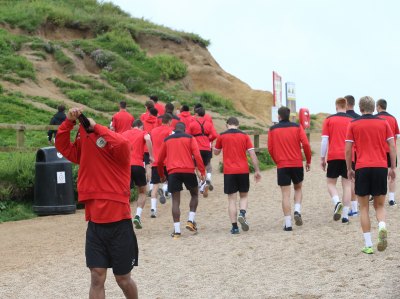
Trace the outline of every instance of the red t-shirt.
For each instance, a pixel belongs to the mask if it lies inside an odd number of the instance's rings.
[[[357,160],[356,161],[356,169],[371,167],[387,167],[387,158],[385,146],[388,140],[394,138],[393,134],[387,121],[371,114],[366,114],[352,121],[348,127],[346,137],[346,142],[352,142],[356,149]]]
[[[329,146],[327,158],[327,161],[336,160],[345,160],[345,143],[347,128],[349,124],[353,119],[350,115],[342,112],[338,113],[330,116],[325,119],[323,125],[322,133],[322,137],[327,136],[329,139]]]
[[[307,164],[311,164],[311,150],[310,145],[303,128],[298,124],[287,121],[281,121],[269,129],[268,138],[268,150],[271,156],[278,168],[295,167],[303,167],[303,158],[301,152],[301,146],[302,146],[306,158]]]
[[[203,151],[211,151],[211,142],[215,140],[218,136],[214,127],[211,122],[207,121],[206,119],[202,117],[197,117],[199,118],[195,118],[190,124],[187,133],[195,137],[199,146],[199,149]],[[203,126],[203,131],[202,129]]]
[[[126,139],[128,139],[132,146],[131,156],[130,161],[131,165],[139,166],[143,166],[143,159],[146,142],[144,138],[148,133],[142,130],[136,128],[132,128],[132,129],[127,131],[122,134]]]
[[[385,111],[383,111],[377,114],[378,117],[386,119],[389,124],[390,127],[395,138],[394,139],[395,145],[396,143],[396,139],[398,134],[399,136],[399,129],[397,121],[395,117]],[[386,152],[389,153],[389,146],[386,142],[385,149],[386,147]]]
[[[159,153],[161,149],[162,143],[163,143],[165,138],[169,136],[172,132],[172,128],[170,126],[166,125],[162,125],[158,127],[153,129],[151,133],[151,137],[153,149],[153,154],[154,158],[153,167],[157,166],[158,164],[158,159]]]
[[[194,120],[194,116],[191,115],[189,111],[184,111],[179,114],[180,121],[184,123],[186,128],[186,132],[187,134],[189,129],[190,123]]]
[[[157,102],[157,103],[154,104],[154,108],[156,108],[158,112],[158,115],[162,115],[165,114],[165,107],[164,105]]]
[[[128,112],[125,110],[121,109],[118,113],[114,114],[113,118],[112,119],[112,126],[115,130],[116,133],[122,133],[130,129],[131,129],[132,125],[134,121],[134,117]]]
[[[237,129],[229,129],[219,135],[216,142],[215,149],[223,150],[223,174],[244,174],[249,173],[249,169],[247,157],[246,152],[254,148],[249,136],[243,132]]]
[[[116,222],[125,219],[131,219],[131,209],[129,203],[122,203],[117,201],[100,199],[94,199],[85,201],[85,217],[86,221],[91,221],[97,223],[107,223]]]

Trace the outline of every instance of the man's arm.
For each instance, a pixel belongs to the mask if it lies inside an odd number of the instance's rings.
[[[144,135],[144,139],[146,143],[149,153],[150,163],[154,162],[154,158],[153,154],[152,143],[151,139],[150,134],[148,134],[148,133]]]
[[[277,164],[276,161],[274,153],[273,140],[272,133],[270,130],[268,133],[268,138],[267,145],[268,151],[275,164]]]
[[[73,144],[70,139],[70,133],[74,126],[77,118],[82,112],[77,108],[71,108],[68,112],[66,120],[59,126],[56,140],[55,145],[56,149],[67,159],[73,163],[78,164],[80,163],[80,140],[78,137]]]
[[[321,145],[321,167],[323,170],[324,172],[326,169],[326,156],[328,148],[329,141],[329,137],[327,136],[322,136]]]
[[[216,144],[214,148],[214,153],[215,155],[219,155],[221,152],[222,151],[221,136],[217,138]]]
[[[191,139],[191,151],[194,157],[196,162],[197,168],[201,174],[200,180],[204,181],[205,175],[205,168],[200,152],[196,139],[193,136]]]
[[[346,160],[347,174],[349,180],[354,180],[355,176],[354,170],[352,168],[352,156],[353,142],[348,140],[346,140],[345,153]]]
[[[305,155],[306,159],[306,171],[308,171],[310,170],[311,158],[311,148],[309,142],[305,133],[304,129],[300,126],[300,140],[303,147],[303,151]]]
[[[391,179],[391,181],[394,181],[396,177],[396,171],[395,173],[396,167],[396,149],[394,141],[394,138],[390,138],[392,139],[387,140],[389,147],[389,153],[391,161],[391,167],[389,171],[388,175]]]
[[[157,170],[162,182],[166,181],[165,180],[164,168],[164,164],[167,152],[166,149],[166,145],[164,141],[161,146],[161,148],[158,157],[158,161]]]
[[[255,170],[254,177],[257,184],[261,179],[261,176],[259,166],[259,162],[256,154],[254,149],[249,149],[251,150],[248,150],[253,165]]]

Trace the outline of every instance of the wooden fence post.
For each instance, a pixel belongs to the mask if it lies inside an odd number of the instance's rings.
[[[25,134],[25,127],[22,125],[20,125],[16,132],[17,142],[17,147],[20,148],[24,148]]]
[[[255,134],[253,138],[254,138],[254,148],[257,148],[258,150],[259,146],[259,135],[257,134]]]

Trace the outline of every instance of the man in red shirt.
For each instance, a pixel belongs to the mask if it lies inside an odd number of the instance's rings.
[[[168,114],[171,116],[171,123],[170,125],[172,128],[174,130],[177,123],[180,122],[180,118],[175,115],[174,112],[174,105],[171,103],[167,103],[165,106],[165,112],[166,113],[162,114],[159,113],[158,120],[158,125],[161,126],[162,122],[162,118],[164,114]]]
[[[188,133],[188,131],[190,124],[194,119],[194,118],[191,114],[189,110],[189,106],[187,105],[182,105],[179,115],[180,121],[184,123],[186,128],[186,133]]]
[[[152,144],[150,136],[147,132],[143,130],[143,124],[141,120],[136,120],[133,124],[133,128],[127,131],[122,134],[130,143],[132,147],[131,156],[131,175],[130,188],[133,189],[135,185],[138,187],[138,195],[136,215],[133,221],[137,230],[142,228],[141,217],[142,212],[145,205],[146,199],[146,184],[147,186],[145,167],[144,169],[143,162],[144,149],[146,145],[149,152],[149,157],[150,161],[154,161],[153,156]]]
[[[162,116],[162,122],[161,126],[154,128],[151,133],[151,137],[153,145],[154,162],[152,163],[151,174],[151,185],[152,183],[151,199],[152,209],[155,212],[151,214],[156,218],[157,202],[157,194],[159,195],[159,199],[161,204],[165,204],[166,200],[165,196],[167,192],[167,188],[159,188],[159,185],[161,182],[160,176],[158,174],[158,169],[157,169],[159,161],[158,156],[165,138],[172,134],[172,129],[170,125],[172,118],[170,114],[167,113]]]
[[[213,124],[205,119],[205,109],[201,107],[196,109],[196,115],[194,121],[191,122],[187,131],[191,135],[195,137],[199,147],[203,162],[206,168],[206,180],[204,183],[200,182],[200,193],[203,193],[203,197],[208,197],[208,190],[213,191],[213,186],[211,182],[212,174],[211,158],[212,158],[211,144],[218,136],[214,127]]]
[[[385,209],[384,204],[387,191],[387,179],[388,175],[393,181],[395,178],[395,166],[393,162],[388,173],[386,150],[386,142],[389,146],[389,150],[391,161],[396,161],[396,154],[393,134],[387,121],[371,114],[374,112],[375,104],[374,100],[368,96],[360,98],[359,105],[362,116],[352,121],[348,127],[346,137],[346,161],[348,173],[348,178],[355,179],[355,190],[360,206],[360,215],[361,225],[364,236],[365,246],[361,251],[368,254],[374,253],[370,230],[369,207],[369,196],[374,196],[374,206],[379,229],[378,234],[378,251],[382,251],[386,249],[387,245],[387,231],[385,221]],[[352,170],[352,151],[354,145],[357,157],[355,168],[357,170]]]
[[[268,140],[268,149],[271,156],[277,166],[277,178],[278,184],[281,188],[282,196],[282,206],[285,222],[284,231],[292,231],[290,195],[290,186],[292,181],[294,186],[294,199],[295,203],[294,210],[294,219],[296,225],[301,226],[303,223],[301,216],[302,188],[302,183],[304,178],[303,161],[301,150],[302,145],[306,159],[305,170],[310,171],[311,155],[311,151],[309,143],[303,128],[299,125],[289,121],[290,111],[287,107],[280,107],[278,110],[279,123],[273,126],[269,129]]]
[[[154,109],[155,107],[158,111],[158,114],[159,116],[165,114],[165,109],[164,105],[158,102],[158,96],[152,95],[154,96],[150,96],[150,98],[154,103]]]
[[[210,124],[213,124],[213,122],[212,118],[210,114],[205,113],[204,117],[205,119],[206,120],[212,123]],[[194,108],[194,112],[196,115],[196,110],[199,108],[204,108],[202,104],[201,103],[196,103],[198,104],[195,104]]]
[[[185,125],[181,122],[176,125],[175,133],[165,138],[160,150],[158,158],[158,173],[162,182],[165,181],[164,163],[168,173],[168,189],[172,196],[172,211],[174,223],[174,232],[170,235],[175,239],[180,238],[181,234],[180,225],[180,192],[183,190],[182,185],[184,184],[187,190],[189,190],[191,196],[189,217],[185,227],[192,232],[197,232],[197,225],[194,219],[198,204],[198,185],[193,158],[195,159],[197,167],[201,174],[201,179],[204,180],[205,170],[197,143],[194,137],[185,133]]]
[[[332,199],[334,206],[334,214],[333,219],[337,222],[342,216],[342,223],[349,223],[348,214],[349,214],[351,194],[351,182],[347,177],[347,170],[345,158],[345,142],[347,127],[353,118],[350,115],[346,114],[346,104],[347,102],[345,98],[338,98],[335,103],[337,113],[330,116],[324,120],[322,132],[321,153],[321,166],[323,171],[327,171],[327,181],[328,191]],[[336,187],[337,180],[340,175],[342,177],[343,203],[339,200],[339,194]],[[327,163],[328,165],[326,170]]]
[[[141,115],[140,118],[141,121],[144,122],[146,118],[150,115],[150,109],[153,108],[154,108],[154,102],[151,100],[149,100],[145,102],[145,104],[146,112]]]
[[[81,112],[79,108],[71,108],[67,114],[67,118],[59,127],[55,146],[62,155],[72,162],[80,165],[78,175],[78,190],[79,202],[85,203],[85,213],[88,224],[86,235],[86,263],[91,273],[90,298],[104,298],[105,294],[104,285],[108,268],[113,268],[113,272],[117,282],[127,298],[137,298],[137,287],[131,276],[131,271],[138,261],[138,246],[131,219],[131,213],[129,200],[130,194],[129,182],[130,178],[130,155],[131,147],[128,141],[124,137],[89,119],[90,125],[86,130],[80,125],[75,141],[71,144],[70,135]]]
[[[130,129],[134,120],[134,118],[126,109],[126,105],[127,105],[125,101],[121,101],[120,104],[120,111],[113,116],[111,125],[111,129],[113,130],[117,133],[122,133]]]
[[[393,115],[389,114],[386,110],[387,108],[387,104],[386,100],[382,99],[381,99],[377,101],[376,105],[376,109],[378,113],[377,115],[378,117],[386,119],[394,135],[394,142],[396,146],[396,140],[400,134],[398,124],[396,119]],[[395,196],[396,185],[396,181],[395,180],[391,180],[390,182],[389,180],[389,185],[388,202],[390,206],[392,206],[396,205]],[[392,163],[391,162],[389,152],[389,147],[390,146],[386,145],[386,149],[388,164],[388,168],[390,168]],[[396,161],[396,168],[397,166],[397,159]]]
[[[239,123],[238,119],[234,117],[230,117],[227,121],[227,130],[219,135],[213,152],[218,156],[223,150],[224,193],[228,195],[229,207],[228,205],[229,215],[232,225],[231,234],[238,234],[239,230],[237,222],[239,222],[243,231],[249,231],[249,225],[246,219],[246,215],[248,204],[248,193],[250,184],[249,179],[249,169],[246,152],[248,152],[252,160],[255,171],[254,177],[256,182],[259,182],[261,178],[257,157],[255,153],[253,145],[248,135],[239,130],[238,131]],[[237,209],[237,192],[239,192],[239,204],[240,210],[238,216]]]

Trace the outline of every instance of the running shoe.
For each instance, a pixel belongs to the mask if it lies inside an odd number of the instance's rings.
[[[383,229],[379,229],[378,238],[378,242],[377,247],[378,251],[384,251],[387,247],[387,232],[386,228],[381,228]]]
[[[341,216],[343,208],[343,204],[340,202],[338,202],[335,207],[334,211],[334,215],[333,217],[334,221],[337,221],[341,219]]]
[[[286,227],[286,224],[283,229],[285,231],[292,231],[292,227]]]
[[[151,218],[156,218],[156,211],[153,209],[151,209]]]
[[[166,198],[165,198],[163,190],[160,188],[158,190],[159,200],[161,204],[165,204],[166,202]]]
[[[295,211],[294,214],[294,220],[296,225],[298,226],[302,226],[303,223],[301,215],[299,212]]]
[[[362,250],[363,253],[369,254],[373,254],[374,252],[372,247],[364,247]]]
[[[167,198],[165,199],[170,199],[171,195],[172,194],[167,191],[165,191],[165,195],[163,195]]]
[[[238,221],[241,225],[242,230],[244,231],[248,231],[249,229],[249,225],[245,217],[242,213],[239,213],[238,220]]]
[[[230,230],[231,234],[239,234],[240,233],[239,228],[233,228],[232,226],[231,232]]]
[[[140,216],[136,215],[133,220],[134,225],[135,223],[135,228],[138,229],[142,229],[141,219]]]
[[[205,184],[203,191],[203,197],[207,198],[208,197],[209,185],[207,184]]]
[[[354,211],[354,213],[351,209],[348,214],[349,217],[356,216],[358,216],[358,212]]]
[[[344,217],[342,219],[342,223],[345,224],[349,224],[349,219]]]
[[[174,239],[179,239],[181,237],[181,233],[173,232],[172,234],[171,232],[171,237]]]
[[[390,200],[389,202],[389,206],[393,206],[397,205],[396,201],[394,200]]]
[[[209,191],[213,191],[214,188],[211,182],[211,180],[206,180],[206,183],[209,187]]]
[[[197,225],[195,221],[191,222],[193,221],[188,220],[186,224],[186,229],[187,229],[193,232],[197,232]]]

